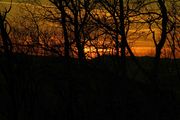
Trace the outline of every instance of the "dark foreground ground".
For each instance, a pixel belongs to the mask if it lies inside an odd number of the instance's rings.
[[[78,64],[76,60],[72,59],[69,65],[66,65],[66,61],[60,57],[36,57],[32,56],[16,55],[9,61],[2,56],[0,60],[1,67],[0,78],[0,120],[76,120],[180,120],[180,83],[177,72],[177,64],[174,64],[174,61],[169,59],[161,59],[161,66],[159,74],[160,78],[158,82],[159,89],[153,87],[149,79],[137,67],[129,57],[127,64],[128,74],[128,78],[125,80],[122,79],[121,71],[121,67],[115,59],[114,57],[107,56],[91,60],[86,64]],[[148,71],[149,71],[152,65],[152,58],[146,57],[138,58],[142,66]],[[176,61],[180,66],[180,59]]]

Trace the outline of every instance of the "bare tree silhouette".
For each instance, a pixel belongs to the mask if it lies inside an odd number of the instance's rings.
[[[136,26],[137,23],[137,22],[135,19],[133,22],[134,17],[140,17],[140,13],[139,15],[137,11],[138,11],[142,9],[145,2],[143,1],[137,3],[135,2],[130,2],[129,0],[125,1],[119,1],[115,0],[109,1],[110,0],[106,0],[102,1],[98,1],[94,3],[98,5],[96,6],[101,6],[101,8],[103,12],[104,13],[98,15],[91,13],[90,13],[93,20],[101,26],[102,28],[107,30],[114,40],[115,44],[115,52],[117,57],[117,61],[119,61],[119,56],[121,56],[121,65],[122,71],[121,71],[123,76],[126,76],[127,72],[126,68],[127,68],[126,64],[126,60],[127,52],[128,51],[131,57],[136,64],[145,75],[149,77],[149,75],[145,69],[140,64],[137,59],[130,47],[128,40],[129,39],[131,35],[136,34],[138,30],[143,29],[143,25],[139,25],[140,27]],[[130,33],[130,29],[135,29],[134,31],[136,32],[132,33]],[[102,14],[105,13],[105,16]],[[119,54],[120,52],[121,50],[121,54]],[[136,27],[137,27],[137,31],[136,28]]]
[[[13,47],[12,44],[12,42],[9,36],[9,33],[7,31],[7,29],[6,29],[9,24],[6,19],[7,14],[10,12],[11,8],[11,5],[10,8],[7,10],[6,8],[5,12],[1,12],[0,15],[0,30],[3,43],[4,50],[4,54],[5,53],[7,57],[11,56]]]
[[[17,113],[17,108],[16,93],[17,91],[15,90],[16,78],[14,78],[13,70],[12,55],[12,42],[9,36],[9,33],[7,31],[6,26],[7,28],[6,23],[8,23],[6,19],[7,14],[9,13],[11,9],[11,4],[9,8],[10,9],[5,9],[5,11],[0,13],[0,32],[3,43],[4,51],[5,56],[7,60],[7,63],[4,65],[3,66],[1,62],[1,72],[3,73],[4,77],[5,78],[8,85],[7,84],[8,88],[8,92],[11,98],[12,106],[12,110],[9,110],[9,115],[10,113],[9,119],[13,119],[18,120]]]
[[[57,8],[60,12],[61,18],[60,23],[62,24],[64,36],[65,42],[63,43],[67,44],[63,47],[66,47],[66,54],[68,50],[69,49],[67,49],[69,45],[69,39],[68,35],[73,34],[73,36],[72,38],[76,45],[78,54],[78,58],[81,63],[83,63],[84,62],[86,58],[85,59],[84,46],[85,42],[83,39],[84,30],[88,23],[89,19],[89,15],[86,10],[86,9],[92,10],[91,9],[90,6],[91,2],[89,1],[82,1],[78,0],[74,1],[73,0],[67,1],[61,1],[53,0],[55,1],[51,1]],[[86,8],[85,10],[85,6]]]

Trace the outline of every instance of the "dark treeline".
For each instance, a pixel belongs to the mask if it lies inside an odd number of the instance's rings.
[[[180,61],[178,57],[180,53],[179,35],[180,31],[179,26],[180,22],[179,17],[179,2],[175,0],[110,0],[49,0],[49,5],[45,5],[39,1],[35,1],[23,2],[21,8],[22,16],[16,17],[8,16],[13,9],[14,5],[10,2],[9,7],[0,10],[0,16],[0,107],[0,119],[3,120],[99,120],[123,119],[121,120],[178,120],[180,116],[180,88],[179,90],[180,82]],[[140,41],[144,44],[150,40],[154,47],[154,51],[150,57],[137,57],[133,49],[133,45]]]

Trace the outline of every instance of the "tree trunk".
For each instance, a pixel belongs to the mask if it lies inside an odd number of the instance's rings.
[[[84,47],[81,42],[81,40],[79,28],[78,13],[78,11],[76,11],[74,15],[74,25],[75,23],[74,28],[74,34],[75,38],[76,46],[78,50],[78,59],[80,63],[84,63],[85,61]]]
[[[60,1],[60,5],[61,17],[62,21],[61,22],[63,28],[64,42],[64,54],[67,61],[69,61],[69,56],[70,58],[69,51],[69,44],[70,46],[68,38],[68,34],[66,26],[66,15],[62,1]]]
[[[162,0],[158,0],[158,3],[160,7],[160,9],[162,16],[162,29],[161,38],[159,42],[156,46],[156,52],[154,60],[154,66],[152,72],[154,73],[152,74],[153,78],[151,79],[155,80],[154,82],[156,83],[158,79],[159,64],[160,60],[161,52],[162,48],[163,48],[166,41],[167,35],[167,24],[168,20],[167,11],[165,4]]]
[[[126,47],[126,37],[125,33],[124,18],[124,4],[123,0],[120,0],[120,19],[119,17],[120,21],[120,28],[121,42],[121,59],[122,67],[121,65],[122,69],[122,79],[126,80],[127,76],[126,63],[126,49],[125,51]]]
[[[11,39],[10,39],[8,34],[5,28],[4,24],[5,20],[4,15],[3,17],[0,13],[0,33],[2,38],[4,50],[5,55],[8,57],[10,57],[12,53],[12,48],[13,50]]]

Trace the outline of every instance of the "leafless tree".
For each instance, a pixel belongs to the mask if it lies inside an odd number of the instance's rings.
[[[175,24],[175,22],[170,21],[170,18],[168,14],[168,7],[167,7],[170,2],[162,0],[153,1],[146,1],[142,4],[141,5],[141,9],[138,11],[136,11],[137,13],[140,17],[142,22],[145,26],[146,30],[148,27],[149,31],[146,35],[148,36],[150,35],[152,36],[151,39],[152,40],[155,47],[154,58],[154,64],[150,74],[149,73],[149,77],[151,80],[155,80],[154,83],[158,82],[159,66],[161,57],[162,57],[163,50],[168,41],[166,41],[170,38],[168,38],[168,34],[171,33],[174,28]]]
[[[3,42],[3,46],[4,50],[3,53],[4,53],[7,60],[7,63],[5,64],[0,63],[2,64],[0,64],[1,68],[2,69],[0,69],[3,74],[5,79],[7,83],[8,88],[8,92],[11,98],[12,104],[12,110],[10,110],[9,114],[12,115],[7,117],[11,117],[9,119],[15,118],[13,119],[17,120],[17,106],[16,101],[17,103],[16,98],[16,90],[14,89],[16,82],[15,84],[16,79],[14,77],[13,72],[12,55],[12,48],[13,50],[12,45],[13,47],[11,39],[9,36],[9,32],[7,30],[7,24],[9,25],[7,21],[7,18],[6,17],[8,13],[9,13],[11,9],[11,4],[9,8],[10,9],[6,9],[5,7],[5,11],[0,13],[0,32],[1,38]]]
[[[144,10],[145,12],[143,13],[145,21],[148,25],[149,26],[150,34],[152,35],[152,39],[154,43],[155,47],[154,65],[151,72],[152,72],[151,79],[156,81],[152,82],[154,83],[158,82],[157,81],[159,66],[162,50],[166,42],[167,38],[167,33],[168,17],[167,10],[165,2],[166,1],[160,0],[156,1],[153,1],[147,2],[144,6],[145,9]]]
[[[7,28],[9,25],[8,21],[6,19],[7,14],[10,12],[11,8],[11,5],[9,9],[5,9],[5,11],[0,13],[0,30],[1,36],[3,43],[4,52],[6,56],[10,57],[11,56],[13,47],[12,42],[9,36],[9,31],[8,33]]]
[[[103,17],[103,14],[95,15],[97,14],[90,13],[92,18],[104,29],[106,29],[112,37],[114,41],[115,45],[115,52],[118,59],[120,51],[121,51],[120,57],[121,55],[121,61],[122,75],[125,76],[126,76],[127,72],[126,67],[126,62],[127,50],[133,59],[136,64],[140,68],[143,73],[147,74],[143,67],[140,65],[133,52],[130,47],[128,40],[129,40],[131,35],[136,34],[138,30],[143,29],[143,27],[142,25],[137,23],[137,20],[133,20],[134,18],[138,18],[139,16],[140,15],[136,12],[143,8],[144,1],[138,2],[132,2],[128,0],[124,1],[120,0],[110,0],[112,1],[107,0],[103,0],[101,1],[97,1],[96,4],[102,9],[105,14]],[[130,32],[131,29],[134,29],[134,33]]]
[[[32,79],[26,78],[28,77],[23,75],[30,70],[25,67],[28,64],[32,64],[28,62],[30,61],[26,61],[24,65],[23,60],[26,60],[21,58],[24,56],[21,54],[23,56],[18,56],[16,49],[20,45],[24,44],[22,40],[26,40],[27,36],[26,31],[21,31],[23,29],[18,29],[19,31],[15,28],[11,26],[13,24],[9,24],[7,19],[6,17],[8,13],[9,13],[11,9],[11,4],[9,9],[5,9],[5,11],[0,13],[0,35],[3,45],[3,49],[4,56],[0,56],[6,60],[1,62],[3,63],[0,63],[0,69],[6,81],[6,85],[8,93],[10,100],[10,104],[7,109],[8,109],[7,118],[11,120],[18,120],[21,116],[25,119],[30,119],[33,115],[33,111],[32,113],[34,102],[34,92],[35,94],[34,88],[36,85]],[[21,44],[16,44],[16,42],[18,42]],[[28,97],[27,94],[31,94]],[[20,116],[19,112],[20,113],[22,114]],[[19,64],[19,60],[21,61]],[[24,51],[20,52],[23,53]]]
[[[172,57],[174,60],[174,61],[176,68],[177,74],[180,80],[180,74],[179,67],[177,61],[177,57],[179,56],[180,52],[180,46],[179,41],[180,41],[179,37],[180,31],[179,27],[180,25],[180,18],[179,20],[180,12],[179,14],[178,9],[180,6],[178,6],[178,1],[174,0],[171,0],[167,6],[168,8],[168,17],[169,15],[168,24],[168,29],[169,27],[167,34],[167,38],[168,44],[171,50],[172,56]],[[171,59],[171,56],[170,57]]]
[[[66,54],[68,57],[69,46],[70,48],[70,42],[69,44],[70,39],[73,39],[72,43],[73,42],[75,42],[78,54],[78,58],[81,62],[85,61],[84,45],[85,43],[84,39],[85,39],[84,35],[86,34],[85,31],[84,31],[87,26],[89,19],[89,15],[86,9],[91,9],[91,1],[85,1],[87,0],[82,1],[78,0],[71,0],[67,1],[61,0],[59,1],[55,0],[51,0],[51,1],[57,8],[60,12],[60,20],[59,20],[62,25],[62,28],[64,36],[64,45]]]

